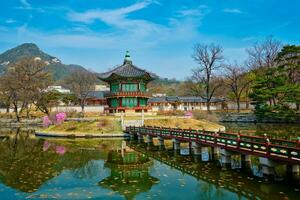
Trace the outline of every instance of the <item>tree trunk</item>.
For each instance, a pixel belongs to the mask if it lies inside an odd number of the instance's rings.
[[[207,111],[210,112],[210,101],[207,101]]]
[[[207,111],[210,112],[210,98],[209,97],[210,87],[209,83],[210,85],[210,77],[208,73],[207,74],[206,88],[206,92],[207,104]]]
[[[247,89],[246,94],[246,109],[249,109],[249,99],[248,94],[249,96],[249,91]]]
[[[30,109],[27,103],[26,106],[26,116],[28,120],[29,118]]]
[[[81,100],[81,104],[82,116],[84,119],[84,113],[85,101],[83,100]]]
[[[17,107],[16,103],[14,103],[14,110],[17,122],[20,122],[20,117],[18,111],[18,105]]]
[[[9,113],[10,111],[10,106],[8,104],[6,107],[6,113]]]
[[[237,112],[240,113],[240,99],[238,98],[236,99],[237,107]]]

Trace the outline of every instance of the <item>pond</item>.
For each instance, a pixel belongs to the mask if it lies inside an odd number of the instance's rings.
[[[78,139],[72,140],[36,138],[31,131],[11,131],[8,137],[1,137],[0,148],[0,194],[1,200],[8,199],[167,199],[245,199],[299,199],[300,193],[299,180],[268,181],[253,175],[253,173],[239,169],[222,169],[217,162],[199,160],[192,156],[179,154],[170,149],[160,151],[155,145],[150,148],[146,144],[127,141],[120,139]]]

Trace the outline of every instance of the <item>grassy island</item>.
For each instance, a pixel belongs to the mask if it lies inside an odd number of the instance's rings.
[[[123,133],[121,124],[121,120],[119,118],[107,117],[102,117],[97,119],[92,120],[80,121],[66,121],[60,124],[56,125],[51,125],[38,131],[39,133],[48,134],[52,134],[64,136],[73,135],[80,136],[93,135],[93,136],[109,134],[111,135],[115,134],[115,135]],[[157,117],[146,118],[144,124],[147,126],[154,126],[169,127],[186,129],[190,128],[203,130],[202,129],[213,131],[224,130],[224,127],[218,124],[205,120],[200,120],[185,118],[167,118],[160,116],[155,116]],[[138,121],[137,119],[133,119],[129,117],[124,119],[125,126],[133,121]]]
[[[80,133],[89,134],[107,134],[122,133],[122,130],[120,121],[108,118],[102,118],[102,119],[90,121],[67,121],[61,124],[57,125],[52,125],[47,128],[44,128],[40,130],[40,132],[47,133],[51,133],[72,134],[82,134]]]

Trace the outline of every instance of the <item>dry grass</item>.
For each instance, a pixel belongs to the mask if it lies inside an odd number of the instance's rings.
[[[76,122],[72,121],[64,122],[63,124],[59,125],[53,125],[49,127],[42,130],[43,132],[47,132],[68,133],[95,133],[93,134],[102,133],[121,133],[122,131],[121,126],[119,121],[112,120],[108,119],[101,119],[101,120],[89,122]]]
[[[204,129],[210,131],[218,131],[219,129],[223,130],[225,128],[224,127],[216,123],[215,123],[205,120],[188,119],[184,118],[178,118],[176,119],[155,119],[145,120],[145,125],[148,126],[153,126],[168,127],[175,128],[190,129],[188,128],[197,129]]]

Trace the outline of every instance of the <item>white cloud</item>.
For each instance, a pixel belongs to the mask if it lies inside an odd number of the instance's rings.
[[[181,17],[196,16],[202,16],[207,13],[208,9],[209,8],[205,5],[201,5],[196,8],[188,9],[184,8],[176,12],[180,15],[177,15]]]
[[[88,24],[92,23],[96,21],[101,21],[110,26],[133,33],[145,34],[147,32],[157,31],[159,26],[149,21],[138,19],[127,19],[129,14],[147,7],[154,2],[152,1],[144,1],[142,2],[136,3],[127,7],[120,8],[112,10],[90,10],[81,13],[77,12],[70,12],[68,15],[68,19],[72,21]]]
[[[29,1],[25,0],[20,0],[20,3],[26,8],[31,8],[31,4],[27,2]]]
[[[185,17],[186,16],[201,16],[203,13],[198,9],[186,9],[178,11],[179,16]]]
[[[15,9],[23,10],[34,11],[41,12],[41,13],[46,11],[42,8],[37,7],[33,7],[28,1],[29,0],[20,0],[20,3],[23,5],[15,7]]]
[[[8,19],[4,22],[7,24],[11,24],[16,22],[17,21],[11,18]]]
[[[122,22],[126,24],[130,21],[126,19],[127,14],[140,10],[147,7],[147,6],[151,4],[151,1],[143,1],[145,2],[140,2],[129,6],[113,10],[89,10],[85,12],[81,13],[75,12],[70,12],[68,16],[70,20],[79,22],[90,23],[94,22],[95,20],[99,20],[111,25],[119,26],[123,26]]]
[[[227,9],[229,8],[221,10],[225,13],[230,13],[237,14],[241,14],[244,13],[240,10],[235,8],[233,9]]]
[[[134,18],[129,15],[141,9],[146,9],[149,5],[158,3],[152,1],[143,1],[126,7],[108,10],[88,10],[84,12],[74,12],[70,11],[67,15],[67,19],[74,22],[73,26],[68,30],[64,29],[49,33],[28,27],[26,23],[11,32],[15,32],[16,36],[12,37],[8,37],[0,33],[0,41],[4,38],[18,38],[12,42],[24,42],[33,41],[44,46],[48,46],[78,48],[92,48],[105,50],[106,49],[134,49],[138,50],[156,47],[160,48],[164,45],[177,44],[186,44],[192,40],[196,41],[200,38],[198,29],[204,16],[207,12],[207,7],[201,6],[191,10],[185,9],[178,10],[165,24],[155,23],[149,20],[138,18]],[[98,31],[93,30],[94,24],[89,24],[98,22],[100,21],[112,27]]]
[[[206,6],[202,5],[194,9],[182,9],[176,12],[176,15],[170,18],[168,24],[159,24],[148,20],[129,18],[129,15],[134,12],[145,9],[152,4],[157,4],[157,2],[148,0],[136,3],[126,7],[108,10],[88,10],[84,12],[72,12],[68,13],[67,18],[71,21],[77,22],[92,26],[91,23],[96,23],[100,21],[112,27],[111,35],[116,38],[121,38],[135,43],[139,40],[140,44],[145,43],[153,45],[157,44],[163,41],[168,43],[178,40],[180,41],[190,39],[196,36],[198,33],[197,29],[200,25],[202,19],[208,10]]]

